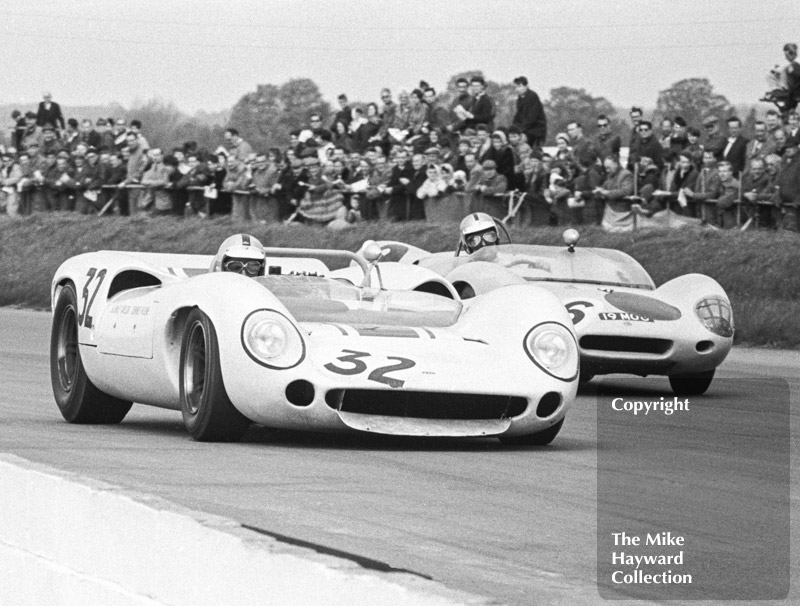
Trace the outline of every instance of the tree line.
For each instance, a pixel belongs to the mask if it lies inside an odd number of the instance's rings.
[[[243,95],[230,111],[217,115],[197,114],[190,116],[182,112],[172,103],[158,99],[136,102],[122,117],[140,119],[151,144],[169,150],[188,141],[196,141],[201,148],[213,150],[222,142],[224,128],[235,127],[255,149],[265,150],[271,147],[285,148],[288,144],[290,132],[307,127],[309,114],[319,113],[328,127],[335,112],[314,81],[308,78],[294,78],[282,84],[261,84]],[[629,127],[628,108],[618,108],[604,96],[595,96],[583,88],[560,86],[550,90],[548,97],[539,90],[548,120],[547,144],[553,144],[556,134],[566,131],[567,124],[572,121],[581,121],[587,134],[593,134],[596,118],[600,113],[608,116],[615,132],[622,134],[624,144]],[[682,116],[689,125],[700,125],[704,117],[715,114],[723,121],[735,111],[725,96],[716,92],[707,78],[690,78],[682,80],[659,92],[651,119],[655,124],[664,117]],[[496,125],[510,125],[515,109],[516,94],[512,83],[502,83],[487,78],[487,93],[496,103]],[[436,87],[441,105],[449,107],[455,97],[455,81],[460,77],[485,76],[480,70],[455,73],[444,88]],[[747,133],[756,119],[755,105],[739,116]],[[369,100],[350,100],[353,107],[365,106]]]

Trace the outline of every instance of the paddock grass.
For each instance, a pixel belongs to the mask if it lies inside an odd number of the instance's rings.
[[[400,240],[434,252],[454,249],[457,241],[457,225],[419,222],[404,224],[379,223],[363,224],[338,232],[320,228],[276,225],[235,225],[228,217],[211,220],[167,218],[83,217],[66,212],[17,218],[0,217],[0,305],[45,309],[49,307],[49,286],[55,270],[66,259],[79,253],[104,249],[182,253],[214,254],[220,242],[233,233],[247,231],[268,245],[357,250],[365,239]],[[624,234],[607,234],[594,227],[582,229],[580,246],[616,248],[632,255],[645,267],[658,285],[684,273],[702,273],[713,277],[725,288],[733,303],[736,326],[736,343],[754,346],[793,348],[800,346],[800,236],[790,233],[719,231],[692,229]],[[510,229],[514,242],[561,245],[562,228]]]

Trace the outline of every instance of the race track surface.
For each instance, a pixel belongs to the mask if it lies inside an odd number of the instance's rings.
[[[136,405],[121,426],[75,426],[64,422],[51,396],[48,355],[50,314],[6,309],[0,313],[0,451],[142,492],[151,493],[188,507],[233,518],[242,524],[428,576],[451,587],[491,597],[509,604],[604,604],[596,588],[597,502],[597,419],[593,384],[583,389],[558,438],[547,448],[507,448],[495,440],[439,441],[286,433],[253,426],[241,444],[198,444],[187,437],[179,413]],[[800,352],[735,349],[716,377],[784,377],[791,386],[791,442],[792,570],[799,571],[800,415]],[[786,604],[800,604],[796,573]],[[653,389],[670,394],[666,379],[653,378]],[[708,519],[693,520],[698,528],[714,519],[718,512],[707,511]],[[614,385],[626,386],[625,377],[614,377]]]

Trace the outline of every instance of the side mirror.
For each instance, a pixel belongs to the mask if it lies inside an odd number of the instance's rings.
[[[369,271],[365,274],[361,287],[371,287],[371,273],[374,267],[378,277],[379,288],[383,290],[382,278],[378,264],[382,257],[389,253],[389,249],[382,249],[378,243],[373,240],[366,240],[359,251],[359,253],[369,263]]]
[[[575,247],[579,241],[580,235],[578,231],[574,229],[568,229],[564,231],[562,236],[565,244],[567,245],[569,252],[574,253]]]
[[[377,263],[385,254],[384,250],[373,240],[368,240],[363,245],[359,253],[370,263]]]

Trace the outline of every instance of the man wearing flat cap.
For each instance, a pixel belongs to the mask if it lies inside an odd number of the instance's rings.
[[[488,159],[483,161],[482,165],[483,173],[474,189],[476,197],[475,200],[481,211],[497,216],[494,210],[503,206],[496,203],[500,196],[508,191],[508,183],[506,177],[497,172],[497,165],[494,160]]]
[[[22,149],[26,148],[34,141],[38,144],[40,144],[42,139],[42,130],[36,123],[36,114],[28,110],[25,115],[26,126],[22,136],[20,144]]]
[[[514,82],[518,96],[516,102],[516,112],[512,121],[512,126],[516,126],[527,137],[529,145],[533,148],[540,147],[546,138],[547,130],[546,116],[538,94],[528,88],[528,80],[524,75],[514,79]]]
[[[717,161],[722,161],[727,143],[727,138],[720,132],[718,124],[719,120],[716,116],[710,115],[703,119],[703,126],[705,133],[703,148],[707,151],[712,151]]]
[[[56,154],[63,149],[61,142],[57,139],[54,127],[50,124],[45,124],[42,128],[42,133],[41,152],[43,155],[49,152]]]
[[[36,119],[36,124],[41,127],[48,123],[62,130],[65,128],[65,120],[60,107],[58,103],[52,101],[52,97],[51,92],[47,91],[43,93],[43,101],[39,103],[38,109],[35,115]]]
[[[428,147],[424,153],[426,157],[428,162],[436,164],[440,164],[441,162],[440,153],[440,149],[437,147]]]

